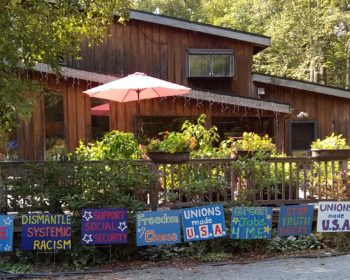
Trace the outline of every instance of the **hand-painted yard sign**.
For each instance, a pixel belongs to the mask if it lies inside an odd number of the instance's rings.
[[[236,207],[232,209],[231,232],[231,239],[256,239],[271,238],[273,207]]]
[[[48,214],[29,214],[27,215],[22,215],[22,239],[21,248],[24,250],[39,250],[37,251],[46,250],[62,250],[71,249],[71,216],[67,215],[59,214],[54,215]]]
[[[204,240],[223,237],[226,236],[226,232],[225,221],[224,216],[223,205],[210,205],[206,206],[192,208],[182,209],[181,212],[184,236],[184,241],[187,242],[198,240]]]
[[[180,223],[180,212],[177,210],[172,210],[168,211],[153,211],[141,212],[137,214],[137,232],[136,234],[137,246],[154,245],[169,244],[173,244],[181,242]]]
[[[281,237],[284,236],[294,236],[307,235],[311,234],[313,217],[314,207],[313,205],[297,205],[293,206],[281,206],[280,211],[278,225],[278,230],[277,235]]]
[[[320,202],[319,205],[318,213],[317,228],[317,232],[350,232],[350,202],[342,202],[334,201],[332,202]]]
[[[11,215],[0,215],[0,252],[7,252],[12,251],[13,239],[13,216]]]
[[[101,208],[99,209],[83,209],[82,214],[81,240],[82,244],[90,245],[95,244],[124,244],[128,242],[128,237],[127,239],[128,231],[128,214],[126,209],[112,208]]]

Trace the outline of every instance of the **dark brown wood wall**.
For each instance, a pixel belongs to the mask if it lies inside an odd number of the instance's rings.
[[[285,145],[284,149],[287,153],[288,145],[288,121],[299,119],[295,116],[300,112],[307,112],[308,114],[307,120],[316,120],[317,124],[318,138],[323,138],[330,135],[333,131],[336,134],[342,134],[348,141],[350,144],[350,99],[337,97],[323,94],[317,93],[296,89],[260,83],[255,83],[260,87],[265,87],[265,92],[264,99],[289,103],[294,108],[294,112],[289,117],[284,120],[284,127],[280,127],[279,135],[284,134],[284,139]]]
[[[70,66],[89,71],[124,76],[136,72],[143,72],[149,75],[194,88],[206,89],[219,92],[231,92],[237,95],[246,96],[250,96],[251,92],[250,88],[251,84],[251,70],[253,51],[253,44],[198,32],[191,31],[134,20],[130,20],[126,25],[116,23],[109,28],[109,35],[106,35],[104,43],[92,48],[88,47],[88,42],[83,42],[81,54],[84,60],[77,62],[72,62]],[[234,78],[195,79],[189,80],[185,78],[185,54],[187,48],[220,49],[226,48],[234,50]]]
[[[194,88],[206,89],[212,91],[233,93],[234,95],[251,96],[251,69],[254,46],[248,43],[206,34],[134,20],[130,20],[126,25],[116,23],[110,27],[103,43],[91,48],[86,40],[82,44],[81,61],[70,61],[68,66],[87,71],[114,75],[122,77],[135,72],[143,72],[149,75]],[[91,139],[91,116],[90,112],[91,100],[81,91],[98,85],[87,81],[80,81],[69,79],[56,80],[56,76],[50,75],[46,81],[38,73],[34,79],[40,80],[42,86],[59,90],[63,92],[64,116],[64,131],[67,148],[72,151],[82,139],[85,143]],[[188,80],[185,76],[185,53],[187,48],[223,48],[234,49],[234,77],[222,79],[207,79]],[[211,116],[228,116],[233,115],[233,108],[214,104],[181,98],[175,100],[169,98],[165,100],[147,100],[141,101],[141,116],[197,116],[205,112],[208,116],[208,122],[210,125]],[[39,99],[31,122],[23,125],[18,134],[19,152],[20,157],[26,159],[43,159],[45,147],[45,114],[43,98]],[[136,102],[122,103],[110,102],[110,129],[116,129],[124,131],[135,131]],[[237,114],[257,116],[256,110],[235,110]],[[266,111],[267,115],[272,114]]]
[[[82,91],[97,85],[97,84],[69,79],[58,79],[53,75],[49,75],[47,79],[37,75],[33,78],[40,80],[41,86],[63,92],[64,128],[64,132],[67,148],[72,152],[78,145],[80,140],[86,143],[91,139],[91,99]],[[203,113],[207,115],[207,123],[211,126],[211,117],[235,117],[240,116],[244,117],[269,116],[273,115],[272,112],[252,109],[241,107],[224,105],[220,103],[211,103],[203,101],[181,97],[169,97],[165,99],[157,99],[141,100],[140,105],[140,116],[198,116]],[[45,143],[45,114],[43,97],[38,97],[38,101],[33,114],[32,120],[22,126],[18,133],[19,153],[20,158],[31,160],[39,160],[44,159]],[[110,129],[135,132],[136,102],[119,103],[117,102],[110,102]]]

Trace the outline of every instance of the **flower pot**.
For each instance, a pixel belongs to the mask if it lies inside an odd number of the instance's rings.
[[[148,152],[147,155],[149,156],[150,160],[156,163],[185,163],[189,161],[190,153],[188,152],[178,152],[174,153],[162,152]]]
[[[312,151],[311,149],[312,157],[316,159],[329,160],[342,160],[349,159],[350,157],[350,149],[313,149]]]

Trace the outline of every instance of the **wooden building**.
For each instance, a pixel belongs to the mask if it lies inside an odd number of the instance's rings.
[[[18,152],[19,157],[25,159],[45,159],[47,150],[52,148],[58,141],[64,142],[69,151],[75,149],[80,141],[87,142],[99,137],[103,132],[114,129],[125,131],[135,131],[136,115],[136,102],[123,103],[109,102],[109,110],[106,116],[96,116],[91,113],[91,108],[107,102],[89,97],[82,91],[138,71],[172,82],[191,87],[193,91],[184,97],[141,100],[140,121],[145,138],[163,130],[174,129],[186,118],[195,118],[202,113],[206,113],[208,125],[217,125],[222,137],[240,135],[244,131],[253,131],[263,134],[267,133],[273,137],[280,151],[289,152],[299,149],[304,144],[297,136],[297,132],[313,128],[310,138],[323,137],[333,131],[350,137],[348,91],[315,85],[298,81],[251,73],[253,55],[270,46],[271,42],[270,38],[264,36],[136,11],[131,11],[130,20],[124,25],[116,23],[110,27],[103,44],[89,49],[87,42],[82,42],[81,61],[63,60],[62,77],[56,77],[46,65],[40,64],[35,67],[32,78],[38,80],[47,93],[38,97],[37,104],[31,121],[23,125],[17,134]],[[309,116],[300,118],[300,112],[307,112]],[[298,149],[291,147],[295,141]]]

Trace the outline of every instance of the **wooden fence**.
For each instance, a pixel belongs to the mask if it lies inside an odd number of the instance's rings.
[[[350,184],[349,162],[343,160],[321,161],[308,157],[283,157],[258,160],[254,158],[232,159],[193,159],[186,163],[180,164],[157,164],[144,160],[133,161],[130,165],[134,168],[143,167],[155,176],[148,176],[147,186],[142,195],[137,190],[133,193],[136,198],[145,202],[154,210],[160,207],[184,207],[206,203],[219,202],[236,204],[274,205],[308,203],[324,200],[345,200],[350,198],[349,184]],[[20,178],[22,182],[31,181],[30,186],[23,183],[21,197],[21,208],[33,201],[33,191],[28,190],[37,184],[43,186],[38,192],[45,192],[45,182],[40,181],[41,172],[37,173],[29,172],[27,167],[31,165],[40,165],[44,170],[49,163],[45,162],[0,162],[0,185],[1,197],[0,212],[5,212],[13,210],[13,206],[9,202],[12,197],[13,186],[11,184],[15,178]],[[77,174],[71,171],[83,166],[108,165],[110,169],[114,168],[112,162],[55,162],[67,171],[61,173],[58,187],[63,188],[73,183]],[[106,176],[111,176],[111,172],[106,172]],[[117,164],[126,164],[121,161]]]

